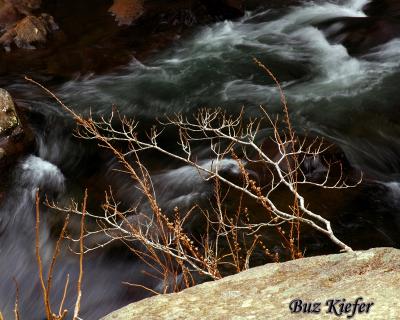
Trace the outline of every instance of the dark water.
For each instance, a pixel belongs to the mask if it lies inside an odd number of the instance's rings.
[[[299,7],[250,12],[239,21],[217,23],[200,29],[191,37],[143,63],[136,61],[112,74],[97,76],[87,75],[60,85],[49,84],[66,103],[81,113],[108,114],[114,104],[124,114],[137,117],[145,128],[155,117],[178,112],[191,113],[200,107],[223,107],[235,113],[244,105],[247,116],[259,115],[259,104],[266,106],[271,113],[280,112],[279,95],[272,81],[251,60],[256,57],[267,65],[280,80],[288,99],[292,121],[298,132],[309,132],[329,138],[343,149],[352,166],[362,170],[367,177],[364,185],[350,191],[326,193],[311,190],[309,196],[319,200],[314,205],[315,210],[333,218],[337,234],[355,248],[368,248],[376,246],[399,246],[400,161],[398,83],[400,79],[399,40],[394,40],[359,57],[350,57],[343,46],[330,44],[314,25],[333,17],[346,16],[365,16],[360,10],[367,0],[304,3]],[[58,106],[35,87],[17,81],[8,87],[29,114],[36,135],[37,151],[19,163],[11,175],[10,191],[1,207],[0,308],[6,317],[10,316],[14,300],[13,276],[20,284],[23,318],[39,319],[43,314],[38,306],[41,302],[34,255],[34,196],[36,188],[62,202],[81,195],[85,186],[89,186],[93,211],[107,184],[114,185],[119,198],[127,207],[139,198],[128,179],[112,173],[115,163],[111,157],[97,147],[72,137],[73,122]],[[158,284],[144,277],[139,271],[145,268],[128,253],[117,247],[104,252],[94,252],[86,257],[82,314],[83,319],[95,319],[120,306],[143,297],[149,293],[121,285],[122,281],[141,283],[156,288]],[[195,170],[158,157],[152,164],[154,182],[162,207],[183,206],[209,198],[212,188],[200,179]],[[62,219],[43,207],[42,250],[45,261],[49,261],[54,244],[52,233]],[[71,284],[77,275],[77,260],[73,254],[65,253],[58,265],[54,283],[63,283],[67,271],[71,274]],[[310,237],[309,254],[336,252],[337,248],[322,244]],[[62,284],[55,287],[55,301],[61,296]],[[75,297],[71,295],[67,303],[72,304]],[[206,162],[208,155],[200,153]]]

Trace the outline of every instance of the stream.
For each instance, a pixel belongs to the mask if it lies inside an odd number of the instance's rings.
[[[83,114],[108,115],[114,104],[122,114],[136,118],[146,127],[151,125],[156,117],[177,113],[193,114],[199,107],[219,107],[237,113],[243,106],[246,116],[260,116],[259,104],[273,114],[281,112],[279,92],[274,83],[253,61],[254,57],[264,63],[278,78],[287,97],[291,119],[296,131],[326,137],[340,147],[353,167],[364,172],[365,183],[357,189],[321,196],[317,209],[337,218],[334,225],[339,236],[343,236],[356,249],[386,246],[400,247],[400,111],[397,99],[400,76],[400,39],[396,39],[356,56],[350,56],[343,45],[330,43],[316,25],[336,17],[365,17],[361,9],[368,0],[315,1],[292,7],[254,10],[237,21],[223,21],[198,28],[193,34],[177,41],[173,46],[141,62],[133,59],[130,64],[104,75],[85,74],[66,82],[49,84],[50,88],[69,106]],[[36,138],[36,149],[13,167],[7,186],[6,197],[0,205],[0,309],[7,320],[12,318],[15,299],[15,279],[19,283],[21,319],[44,319],[35,254],[35,194],[38,187],[42,194],[63,203],[81,196],[85,187],[89,187],[90,206],[94,207],[109,185],[113,185],[122,204],[131,205],[138,196],[127,178],[112,172],[116,164],[114,159],[97,148],[96,144],[80,140],[72,136],[75,125],[69,115],[40,89],[20,79],[11,79],[5,87],[27,113]],[[122,306],[150,295],[147,291],[121,284],[126,281],[156,288],[160,284],[142,274],[147,267],[122,247],[117,246],[109,250],[92,252],[86,255],[81,318],[96,319]],[[161,206],[165,208],[183,207],[211,196],[212,188],[199,178],[195,170],[169,160],[152,160],[152,174]],[[40,239],[42,257],[47,271],[56,241],[53,233],[60,228],[60,218],[43,205]],[[66,273],[70,274],[70,283],[75,284],[78,274],[77,256],[64,249],[65,253],[59,259],[53,281],[53,305],[61,299]],[[337,248],[309,238],[308,255],[337,252]],[[75,292],[73,287],[64,307],[71,309],[75,301]],[[234,170],[226,163],[226,170]],[[47,79],[38,79],[45,84]]]

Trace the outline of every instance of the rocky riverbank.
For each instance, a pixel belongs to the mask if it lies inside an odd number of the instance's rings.
[[[400,287],[400,250],[388,248],[376,248],[371,250],[301,259],[279,264],[268,264],[220,280],[199,285],[176,294],[160,295],[134,303],[103,318],[105,320],[164,319],[302,319],[308,312],[310,317],[332,319],[338,316],[360,319],[396,319],[400,317],[400,302],[398,298]]]
[[[223,19],[240,17],[246,9],[242,0],[225,1],[227,0],[213,1],[199,0],[181,1],[177,0],[168,2],[155,0],[125,0],[105,1],[90,0],[82,2],[70,1],[12,0],[0,0],[0,47],[4,48],[0,53],[0,74],[19,73],[33,71],[51,75],[69,76],[75,73],[104,72],[116,66],[126,64],[134,57],[141,59],[153,52],[162,49],[194,27]]]

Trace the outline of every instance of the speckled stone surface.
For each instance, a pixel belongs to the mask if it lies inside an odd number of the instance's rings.
[[[252,269],[220,280],[199,285],[176,294],[160,295],[131,304],[107,316],[102,320],[165,319],[224,319],[228,320],[243,319],[346,319],[351,313],[343,314],[339,317],[333,313],[327,314],[328,308],[324,303],[329,299],[344,299],[348,302],[354,303],[355,299],[362,297],[362,302],[373,302],[369,313],[356,313],[352,319],[400,319],[400,250],[389,248],[379,248],[365,251],[307,258],[278,264],[270,264]],[[289,306],[290,302],[298,298],[305,302],[321,302],[320,312],[315,314],[291,313]]]
[[[0,88],[0,136],[10,130],[16,127],[19,123],[14,104],[12,98],[9,93],[5,90]]]

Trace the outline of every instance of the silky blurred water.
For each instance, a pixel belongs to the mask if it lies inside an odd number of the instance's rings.
[[[362,170],[367,178],[366,186],[345,196],[320,197],[319,209],[338,216],[335,226],[342,237],[358,234],[352,241],[360,248],[381,245],[399,246],[399,218],[400,128],[397,96],[400,77],[400,40],[396,39],[356,57],[350,56],[342,45],[329,43],[316,24],[335,17],[363,17],[362,7],[367,0],[306,2],[300,6],[249,12],[239,21],[226,21],[200,28],[190,37],[179,41],[171,48],[143,62],[135,60],[127,66],[107,75],[82,75],[73,80],[51,88],[67,104],[82,114],[108,115],[114,105],[122,113],[139,119],[145,126],[157,117],[180,112],[191,114],[201,107],[221,107],[235,113],[243,107],[247,116],[259,116],[259,105],[264,105],[271,114],[280,113],[279,93],[273,82],[252,60],[256,57],[269,68],[279,80],[288,100],[291,119],[298,134],[308,133],[328,138],[343,149],[352,166]],[[0,265],[2,272],[0,287],[0,308],[7,318],[13,312],[13,276],[21,283],[23,314],[32,319],[40,319],[40,288],[35,276],[36,268],[34,254],[34,196],[38,187],[52,198],[63,201],[80,194],[86,186],[95,188],[114,181],[116,194],[126,206],[140,201],[140,195],[129,179],[114,172],[116,161],[104,155],[96,147],[71,137],[75,124],[66,113],[40,90],[29,84],[16,81],[7,87],[31,116],[30,120],[35,133],[37,149],[17,165],[11,175],[10,190],[0,209],[1,220]],[[142,298],[149,294],[120,285],[122,281],[145,283],[155,288],[160,284],[148,280],[139,272],[146,267],[119,250],[117,255],[97,253],[87,257],[84,290],[83,319],[94,319],[126,303]],[[213,192],[212,186],[206,183],[194,169],[158,158],[153,161],[153,180],[161,205],[168,208],[189,206],[193,202],[207,200]],[[50,229],[54,219],[46,217],[42,227],[42,249],[45,263],[49,262],[55,241]],[[65,253],[55,277],[61,283],[68,271],[74,280],[78,274],[75,255]],[[222,164],[227,173],[234,175],[237,168],[228,161]],[[213,163],[199,150],[202,164],[209,167]],[[54,295],[60,299],[61,287],[56,287]],[[325,252],[323,248],[317,247],[309,252]],[[70,306],[74,299],[73,293],[68,299]],[[52,214],[45,208],[44,216]]]

